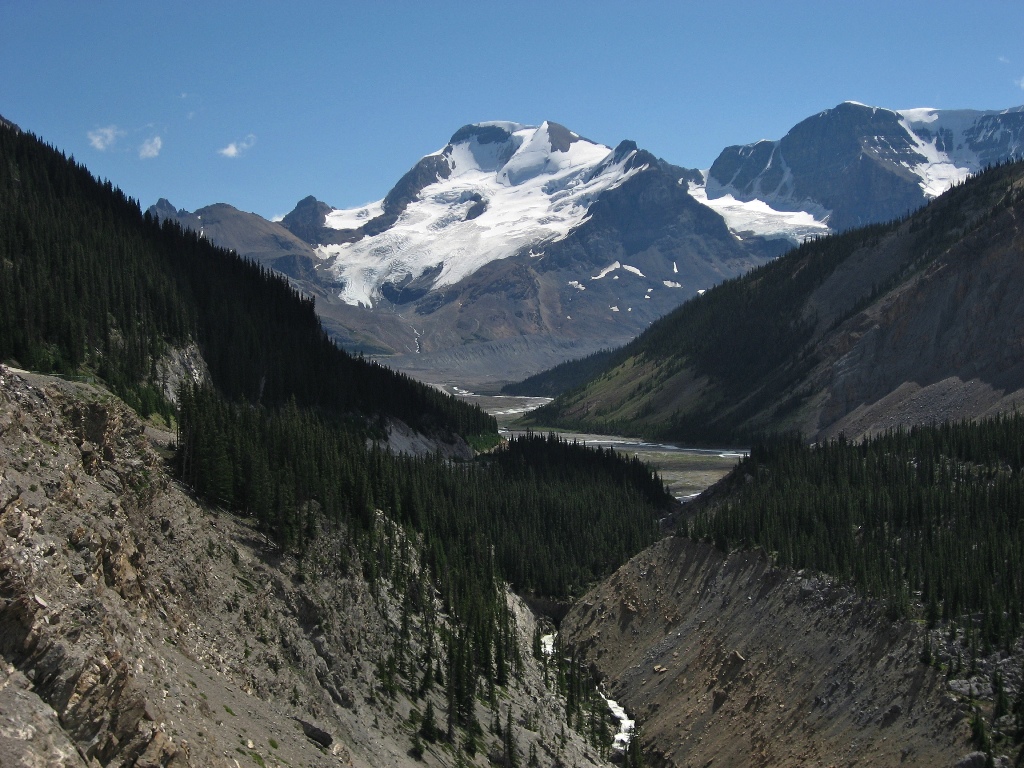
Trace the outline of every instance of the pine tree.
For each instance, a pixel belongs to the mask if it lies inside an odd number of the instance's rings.
[[[503,739],[504,765],[508,768],[518,768],[519,762],[517,745],[513,730],[512,719],[512,708],[510,704],[507,711],[505,728],[502,735]]]
[[[434,743],[438,737],[438,730],[432,701],[428,700],[422,722],[418,732],[428,743]]]

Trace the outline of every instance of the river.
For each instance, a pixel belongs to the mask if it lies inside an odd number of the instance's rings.
[[[567,432],[558,431],[561,437],[570,441],[575,440],[590,446],[608,448],[638,456],[658,472],[674,497],[682,501],[691,499],[726,475],[747,452],[733,448],[697,448],[669,443],[652,442],[621,436]],[[463,400],[476,404],[497,419],[500,433],[508,437],[526,432],[515,428],[513,423],[526,413],[550,402],[552,398],[477,394],[457,386],[438,387]]]

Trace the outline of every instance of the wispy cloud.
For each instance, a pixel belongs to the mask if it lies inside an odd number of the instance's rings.
[[[1010,63],[1010,59],[1005,56],[999,56],[998,59],[999,63],[1008,64]]]
[[[1023,90],[1024,90],[1024,77],[1022,77],[1015,81],[1018,86]]]
[[[251,148],[256,142],[256,138],[254,134],[248,134],[243,141],[232,142],[225,147],[218,150],[218,153],[225,157],[232,158],[238,157]]]
[[[143,142],[139,149],[139,159],[150,159],[158,156],[162,147],[162,138],[158,135]]]
[[[119,137],[125,136],[125,132],[117,128],[117,125],[110,125],[87,132],[87,136],[92,147],[100,151],[104,151],[113,145]]]

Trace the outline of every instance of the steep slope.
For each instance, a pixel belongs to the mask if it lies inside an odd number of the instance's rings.
[[[730,219],[730,207],[740,213],[746,209],[734,203],[758,201],[780,211],[804,212],[836,232],[905,215],[982,168],[1024,155],[1024,107],[993,111],[915,109],[894,111],[849,101],[799,122],[783,139],[725,148],[707,173],[706,201]],[[813,233],[805,220],[803,233]],[[800,231],[801,222],[794,221],[794,231]]]
[[[631,151],[612,154],[609,148],[582,138],[560,125],[544,122],[539,128],[510,123],[485,123],[461,128],[441,151],[423,158],[391,191],[383,201],[355,211],[333,211],[326,216],[325,227],[349,235],[354,242],[319,246],[323,267],[342,284],[341,297],[346,303],[371,307],[383,297],[398,305],[417,299],[417,295],[455,284],[487,263],[513,255],[520,250],[562,238],[584,219],[593,200],[634,176],[644,165]]]
[[[10,360],[30,369],[97,376],[146,415],[157,410],[168,420],[172,414],[158,373],[164,360],[198,344],[214,385],[227,397],[273,407],[293,401],[299,406],[324,408],[336,414],[393,417],[419,428],[462,435],[497,430],[492,421],[478,410],[384,368],[346,354],[327,339],[310,298],[302,295],[282,276],[244,260],[171,221],[158,222],[107,182],[101,184],[85,169],[30,135],[0,128],[0,265],[0,360]],[[248,231],[251,244],[275,236],[243,221],[233,232]]]
[[[0,677],[1,757],[5,765],[269,766],[438,766],[456,763],[455,752],[441,741],[419,740],[423,757],[413,757],[417,730],[430,707],[443,714],[446,700],[436,685],[425,684],[417,696],[406,694],[405,675],[421,676],[421,617],[409,621],[404,582],[380,572],[378,580],[368,581],[343,529],[324,536],[301,557],[280,551],[244,519],[202,505],[169,476],[162,456],[171,434],[151,431],[108,391],[0,367]],[[522,602],[507,596],[515,618],[523,671],[501,690],[501,709],[522,762],[533,749],[546,764],[604,765],[597,752],[565,722],[566,698],[547,686],[545,672],[529,652],[535,621]],[[481,732],[475,760],[463,754],[464,764],[480,764],[488,753],[502,754],[502,738]],[[382,525],[378,534],[396,559],[408,550],[400,530]],[[410,632],[409,660],[389,679],[385,672],[404,632]],[[450,630],[443,604],[430,592],[437,638]],[[478,702],[477,720],[488,723],[494,713]],[[418,561],[409,557],[402,567],[415,570]]]
[[[771,767],[810,765],[951,767],[975,749],[970,742],[971,697],[954,694],[941,671],[920,661],[925,632],[914,623],[890,621],[876,602],[863,599],[833,579],[774,568],[763,554],[737,552],[727,556],[707,545],[671,536],[638,556],[579,601],[562,623],[563,640],[580,649],[603,678],[609,693],[637,720],[648,763],[659,766],[740,765]]]
[[[840,438],[808,446],[792,436],[756,444],[727,477],[685,507],[678,534],[650,547],[575,605],[562,625],[563,641],[581,651],[606,678],[607,687],[638,721],[647,756],[660,765],[916,765],[925,766],[1012,765],[1024,761],[1024,642],[1022,624],[1024,533],[1019,513],[1024,503],[1024,417],[1016,413],[993,419],[915,427],[855,442]]]
[[[660,321],[614,356],[615,366],[533,415],[537,423],[570,425],[596,431],[626,431],[701,440],[747,439],[758,430],[797,429],[810,439],[844,430],[852,436],[903,424],[951,418],[970,418],[1009,408],[1020,398],[1024,377],[1017,353],[1024,327],[1021,271],[1024,163],[998,167],[960,185],[903,222],[866,228],[804,245],[745,277],[714,288]]]
[[[304,290],[317,285],[314,273],[316,262],[313,249],[279,223],[268,221],[255,214],[243,212],[223,203],[207,206],[191,213],[183,209],[177,210],[164,198],[148,210],[160,220],[174,220],[183,227],[197,232],[211,241],[285,275],[297,286]]]

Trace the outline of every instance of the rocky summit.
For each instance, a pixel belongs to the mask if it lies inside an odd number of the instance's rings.
[[[708,171],[706,193],[710,204],[725,207],[731,199],[745,202],[760,201],[780,211],[803,211],[837,231],[890,220],[913,210],[986,167],[1024,154],[1024,106],[1000,111],[915,109],[893,110],[846,102],[801,121],[780,140],[763,140],[749,145],[726,147]]]

